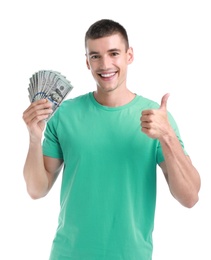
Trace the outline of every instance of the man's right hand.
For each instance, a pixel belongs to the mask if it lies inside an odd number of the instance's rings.
[[[31,103],[31,105],[23,112],[23,116],[22,117],[24,121],[27,126],[30,136],[30,141],[32,142],[36,142],[41,140],[43,131],[45,127],[45,119],[47,119],[49,115],[53,112],[52,107],[52,103],[50,102],[46,99],[42,99]]]

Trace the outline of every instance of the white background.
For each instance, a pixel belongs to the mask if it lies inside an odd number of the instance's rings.
[[[201,176],[202,184],[200,195],[200,201],[191,209],[184,208],[171,196],[162,174],[158,170],[158,192],[155,222],[153,260],[211,260],[210,240],[211,228],[210,198],[211,199],[210,142],[210,99],[209,95],[211,84],[211,14],[210,0],[179,0],[141,1],[133,0],[127,1],[113,0],[101,1],[89,0],[65,1],[65,0],[7,1],[0,2],[0,39],[1,90],[2,96],[0,104],[1,122],[0,132],[1,140],[0,225],[0,260],[47,260],[57,223],[59,208],[59,194],[61,175],[47,197],[34,201],[27,194],[23,177],[22,171],[28,147],[28,132],[22,118],[22,114],[29,104],[27,88],[31,75],[38,70],[45,69],[51,69],[59,71],[71,81],[74,87],[69,97],[73,97],[95,89],[95,83],[85,64],[84,35],[89,26],[98,19],[105,18],[111,18],[121,23],[127,30],[131,45],[134,49],[135,57],[134,63],[130,65],[129,70],[128,87],[135,92],[159,102],[161,98],[166,92],[170,93],[168,108],[174,116],[179,126],[185,146]]]

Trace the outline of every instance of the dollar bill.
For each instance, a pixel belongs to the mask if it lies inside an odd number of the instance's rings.
[[[73,88],[73,87],[70,81],[63,75],[59,72],[51,70],[41,70],[37,72],[36,72],[30,77],[29,81],[29,85],[28,90],[30,103],[44,98],[49,100],[52,104],[53,113],[48,117],[46,121],[48,121],[58,108],[59,106]]]

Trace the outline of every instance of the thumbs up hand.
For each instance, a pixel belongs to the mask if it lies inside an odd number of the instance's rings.
[[[155,139],[159,139],[159,140],[164,136],[170,131],[172,131],[171,125],[170,124],[168,120],[167,107],[167,103],[169,96],[168,92],[167,94],[166,94],[162,97],[160,107],[157,109],[144,110],[142,113],[140,120],[141,130],[150,137]]]

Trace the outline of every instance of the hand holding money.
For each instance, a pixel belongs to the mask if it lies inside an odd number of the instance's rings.
[[[46,120],[47,121],[55,112],[58,108],[61,103],[67,95],[73,88],[69,80],[67,80],[65,76],[58,72],[50,70],[41,70],[35,73],[34,73],[30,79],[30,81],[28,89],[29,95],[29,99],[31,103],[38,100],[43,99],[48,99],[52,104],[52,108],[53,112],[52,113]]]

